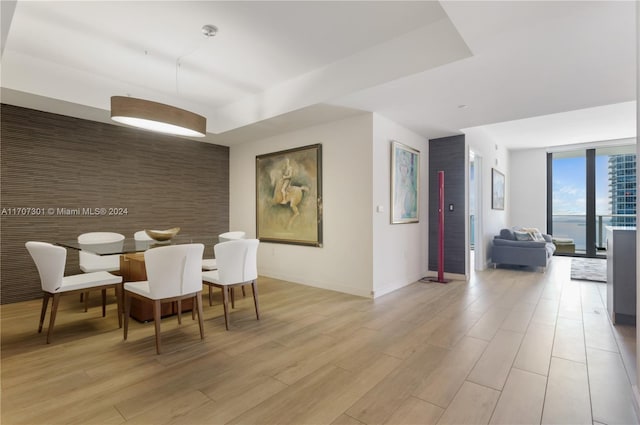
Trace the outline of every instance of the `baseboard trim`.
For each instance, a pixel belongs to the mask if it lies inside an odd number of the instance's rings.
[[[262,271],[258,275],[270,278],[277,279],[287,282],[339,292],[362,297],[369,298],[373,298],[373,294],[371,290],[358,287],[351,286],[345,283],[341,285],[341,284],[333,282],[332,283],[320,282],[302,277],[290,275],[284,275],[276,272]]]
[[[412,281],[399,286],[392,286],[381,288],[378,289],[372,292],[372,298],[377,298],[386,295],[404,287],[408,286],[417,281],[418,279],[414,280],[412,280]]]

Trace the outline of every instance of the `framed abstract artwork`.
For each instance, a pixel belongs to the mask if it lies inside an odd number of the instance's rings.
[[[393,140],[391,146],[391,223],[394,224],[419,222],[419,151]]]
[[[259,241],[322,247],[322,144],[317,144],[256,156],[256,234]]]
[[[492,209],[500,210],[504,210],[505,200],[505,176],[500,172],[494,168],[492,168]]]

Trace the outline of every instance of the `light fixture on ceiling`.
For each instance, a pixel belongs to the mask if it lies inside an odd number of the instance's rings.
[[[172,106],[156,102],[131,97],[119,96],[111,96],[111,119],[124,124],[144,129],[163,133],[183,136],[202,137],[206,136],[206,118],[202,116],[189,111]]]
[[[207,24],[202,27],[201,30],[204,36],[208,38],[212,37],[216,35],[218,31],[218,28],[214,25]]]
[[[152,101],[130,97],[120,96],[111,96],[111,120],[135,127],[158,132],[182,136],[199,137],[206,137],[206,118],[195,113],[169,105]],[[212,25],[203,25],[202,30],[203,35],[207,38],[211,38],[217,34],[218,28]],[[180,65],[180,60],[184,55],[176,59],[176,90],[178,90],[177,81],[177,71]]]

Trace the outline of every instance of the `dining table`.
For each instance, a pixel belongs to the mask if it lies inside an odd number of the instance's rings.
[[[133,238],[126,238],[117,242],[90,244],[79,243],[77,239],[59,241],[54,244],[67,248],[86,251],[98,255],[130,254],[131,253],[143,252],[152,248],[181,244],[202,243],[206,247],[215,245],[218,241],[218,236],[205,236],[177,235],[167,241],[145,240],[137,240]]]
[[[120,270],[112,273],[121,275],[124,282],[147,281],[144,253],[149,249],[179,244],[202,243],[205,247],[212,246],[219,241],[217,236],[201,236],[177,235],[167,241],[145,240],[136,240],[132,238],[126,238],[122,241],[96,244],[82,244],[75,240],[58,241],[54,244],[67,248],[89,252],[99,256],[110,255],[120,255]],[[153,308],[152,303],[146,303],[133,297],[131,301],[130,316],[141,322],[153,321]],[[162,303],[161,317],[173,315],[181,311],[190,311],[194,308],[192,300],[184,300],[179,307],[176,302]]]

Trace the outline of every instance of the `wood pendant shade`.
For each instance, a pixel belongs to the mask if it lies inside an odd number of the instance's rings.
[[[206,118],[202,116],[186,110],[160,103],[136,98],[121,96],[111,96],[111,119],[118,122],[140,128],[170,134],[195,137],[204,137],[206,134]]]

